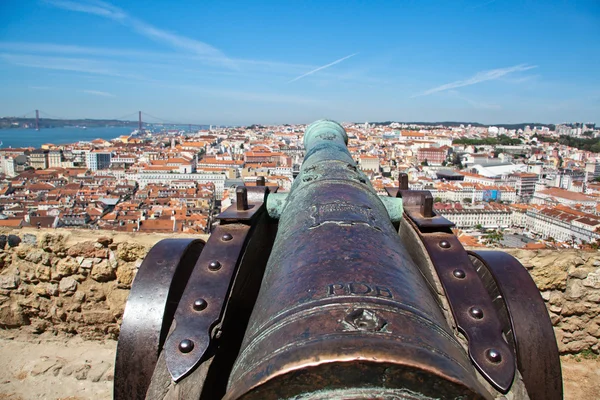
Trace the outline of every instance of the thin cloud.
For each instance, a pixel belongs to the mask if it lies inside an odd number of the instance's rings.
[[[0,42],[0,49],[12,52],[27,53],[79,55],[87,55],[110,58],[127,59],[133,59],[137,61],[144,58],[161,59],[165,59],[172,63],[174,60],[183,61],[192,61],[197,67],[197,61],[204,63],[215,64],[215,57],[184,54],[168,51],[164,52],[154,51],[143,51],[136,49],[126,49],[99,47],[91,47],[74,45],[51,43],[23,42]],[[297,64],[284,62],[264,60],[256,60],[236,58],[229,59],[236,65],[242,66],[244,70],[275,70],[287,73],[291,70],[297,71],[299,73],[309,68],[315,68],[315,65]]]
[[[81,90],[81,92],[88,94],[105,97],[116,97],[115,95],[110,93],[101,91],[93,90]]]
[[[102,62],[94,60],[78,58],[56,57],[50,57],[34,55],[26,55],[6,53],[0,53],[0,58],[14,65],[36,68],[76,72],[89,74],[128,78],[133,79],[145,79],[138,75],[121,73],[113,68]]]
[[[454,81],[425,91],[425,92],[412,96],[412,98],[416,97],[429,95],[435,93],[462,87],[474,85],[479,83],[498,79],[512,73],[526,71],[536,68],[538,67],[525,64],[520,64],[515,66],[490,70],[480,72],[465,80]]]
[[[228,58],[219,50],[212,46],[206,43],[169,32],[156,27],[143,21],[131,16],[121,9],[106,2],[95,0],[90,0],[83,2],[79,2],[68,0],[43,0],[48,4],[55,7],[73,11],[91,14],[110,19],[123,25],[128,27],[139,34],[157,42],[166,44],[176,49],[188,51],[196,55],[204,56],[208,56],[215,61],[234,69],[236,68],[233,62]]]
[[[337,64],[358,54],[359,53],[356,53],[346,56],[328,64],[324,65],[310,71],[291,80],[286,83],[291,83],[295,81],[299,80],[305,77],[313,74],[317,72],[325,69]]]
[[[38,90],[53,90],[53,88],[48,86],[28,86],[29,89]]]

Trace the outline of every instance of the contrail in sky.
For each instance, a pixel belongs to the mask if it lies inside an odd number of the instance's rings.
[[[515,66],[479,72],[468,79],[456,81],[439,86],[418,94],[411,96],[411,98],[428,95],[439,92],[445,91],[456,88],[468,86],[487,81],[496,80],[506,75],[516,72],[526,71],[538,67],[534,65],[521,64]]]
[[[319,71],[330,67],[356,55],[360,53],[355,53],[350,55],[346,56],[328,64],[321,66],[304,74],[297,77],[287,82],[287,83],[291,83],[298,80],[315,73]]]

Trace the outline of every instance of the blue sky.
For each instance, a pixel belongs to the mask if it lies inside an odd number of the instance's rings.
[[[175,1],[131,0],[112,3],[94,0],[0,0],[0,116],[22,115],[36,108],[59,117],[117,118],[140,110],[170,121],[213,124],[304,123],[323,117],[346,121],[476,121],[485,123],[536,122],[600,122],[600,1],[475,0],[319,1]]]

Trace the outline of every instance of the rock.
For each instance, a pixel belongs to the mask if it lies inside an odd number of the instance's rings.
[[[92,258],[85,258],[80,264],[80,268],[87,270],[90,270],[92,267],[94,263],[94,259]]]
[[[75,258],[67,257],[60,260],[56,266],[56,273],[58,278],[69,276],[75,274],[79,270],[79,265]]]
[[[116,273],[117,279],[120,286],[126,288],[130,288],[138,269],[134,263],[125,263],[127,264],[122,264],[117,268]]]
[[[38,242],[38,247],[42,248],[45,252],[52,252],[60,255],[66,251],[66,244],[67,234],[63,233],[56,233],[52,234],[48,233],[43,233]]]
[[[84,365],[75,370],[73,376],[78,380],[86,380],[88,375],[88,373],[91,368],[92,367],[88,364],[84,364]]]
[[[51,280],[52,279],[52,275],[51,268],[47,266],[42,265],[38,265],[35,271],[35,277],[40,280],[38,281],[46,282]]]
[[[551,305],[549,308],[550,311],[556,314],[560,314],[562,310],[562,307],[558,307],[558,306]]]
[[[94,246],[96,249],[100,249],[104,247],[101,243],[97,242],[95,244],[94,242]]]
[[[36,270],[38,266],[32,263],[23,260],[15,259],[12,265],[16,273],[18,273],[22,281],[26,283],[35,283],[40,282],[36,275]]]
[[[47,357],[43,357],[42,360],[35,364],[30,372],[31,376],[37,376],[45,373],[51,369],[51,368],[57,364],[57,360],[50,359]]]
[[[86,296],[85,292],[82,292],[80,291],[76,293],[75,294],[73,297],[73,301],[78,304],[80,304],[84,302],[86,298]]]
[[[23,259],[36,264],[41,264],[49,266],[51,263],[50,254],[46,252],[41,249],[33,248],[29,248]]]
[[[565,292],[565,296],[569,299],[571,300],[575,300],[580,298],[585,294],[586,290],[581,280],[572,280],[568,286]]]
[[[2,234],[1,236],[0,234],[0,250],[3,250],[6,246],[8,239],[6,235]]]
[[[46,331],[50,325],[47,321],[43,320],[36,320],[31,323],[31,328],[33,333],[36,334],[40,334]]]
[[[34,246],[37,245],[37,238],[35,235],[26,233],[22,236],[22,240],[23,244],[26,244]]]
[[[147,252],[145,247],[141,245],[136,243],[123,242],[119,244],[117,250],[117,257],[122,260],[128,262],[132,262],[144,258]]]
[[[109,263],[114,267],[112,268],[117,268],[118,266],[118,259],[115,252],[111,250],[109,250],[108,253],[108,259]]]
[[[113,243],[113,239],[109,237],[106,236],[102,236],[97,239],[97,242],[103,246],[103,247],[107,247],[111,244]]]
[[[588,275],[589,273],[593,271],[593,269],[587,268],[574,268],[569,272],[568,276],[574,278],[581,279],[585,279]]]
[[[17,289],[19,286],[20,282],[20,278],[19,276],[14,274],[9,274],[11,275],[0,275],[0,289],[10,290]]]
[[[14,248],[12,247],[17,247],[21,242],[21,238],[17,237],[19,236],[13,235],[12,234],[8,236],[8,240],[7,240],[9,247]]]
[[[600,293],[599,291],[596,291],[588,293],[587,299],[591,302],[598,303],[600,303]]]
[[[76,291],[78,283],[77,282],[74,278],[70,277],[65,277],[67,278],[62,279],[59,284],[59,291],[62,293],[71,293]]]
[[[23,245],[14,250],[14,254],[19,258],[22,259],[26,259],[34,249],[32,246],[28,245]]]
[[[564,301],[563,297],[563,293],[559,291],[552,291],[550,294],[549,302],[550,304],[559,306],[562,305],[563,301]]]
[[[67,255],[73,257],[83,256],[84,257],[95,257],[95,254],[98,249],[94,246],[94,242],[88,241],[84,242],[80,242],[70,247],[67,251]]]
[[[23,310],[19,304],[15,303],[7,303],[0,305],[0,327],[7,328],[14,328],[29,324],[29,319],[24,315]]]
[[[578,255],[574,252],[566,253],[560,253],[553,250],[548,252],[541,252],[530,261],[535,267],[529,271],[536,284],[541,291],[550,290],[562,290],[566,289],[566,284],[568,276],[567,270],[573,266],[583,265],[585,261]]]
[[[596,272],[592,272],[588,274],[586,278],[582,281],[584,286],[591,288],[598,289],[600,289],[600,273]]]
[[[113,280],[117,277],[114,270],[107,261],[102,261],[102,262],[93,266],[90,275],[91,278],[98,282],[105,282]]]
[[[588,334],[594,337],[599,338],[600,338],[600,326],[591,326],[591,324],[587,331]]]
[[[35,286],[35,292],[40,296],[50,298],[48,297],[57,296],[59,293],[58,288],[58,284],[46,282],[45,283],[41,283]]]
[[[107,371],[111,368],[111,364],[103,361],[101,363],[93,365],[88,373],[88,379],[92,381],[93,382],[99,382],[106,371]]]
[[[547,302],[548,301],[550,300],[551,291],[543,291],[540,293],[543,300]]]
[[[105,248],[100,248],[102,249],[97,249],[93,256],[97,257],[95,258],[106,259],[109,257],[109,250]],[[98,244],[97,242],[96,244]]]
[[[586,313],[589,308],[589,307],[586,303],[576,302],[567,302],[564,306],[562,310],[561,315],[566,316],[577,315],[581,315]]]

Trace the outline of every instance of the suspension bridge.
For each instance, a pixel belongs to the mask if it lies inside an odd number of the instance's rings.
[[[21,115],[8,118],[23,119],[35,119],[35,124],[34,126],[37,131],[43,126],[39,123],[43,120],[54,120],[52,121],[69,120],[86,121],[101,120],[127,122],[131,123],[135,122],[135,117],[137,117],[138,127],[138,132],[143,132],[146,124],[146,126],[150,124],[155,125],[160,125],[167,128],[170,127],[188,127],[190,132],[193,128],[200,129],[209,125],[207,124],[198,124],[174,121],[154,116],[142,111],[133,112],[125,115],[112,118],[93,118],[69,118],[53,115],[37,109]]]

